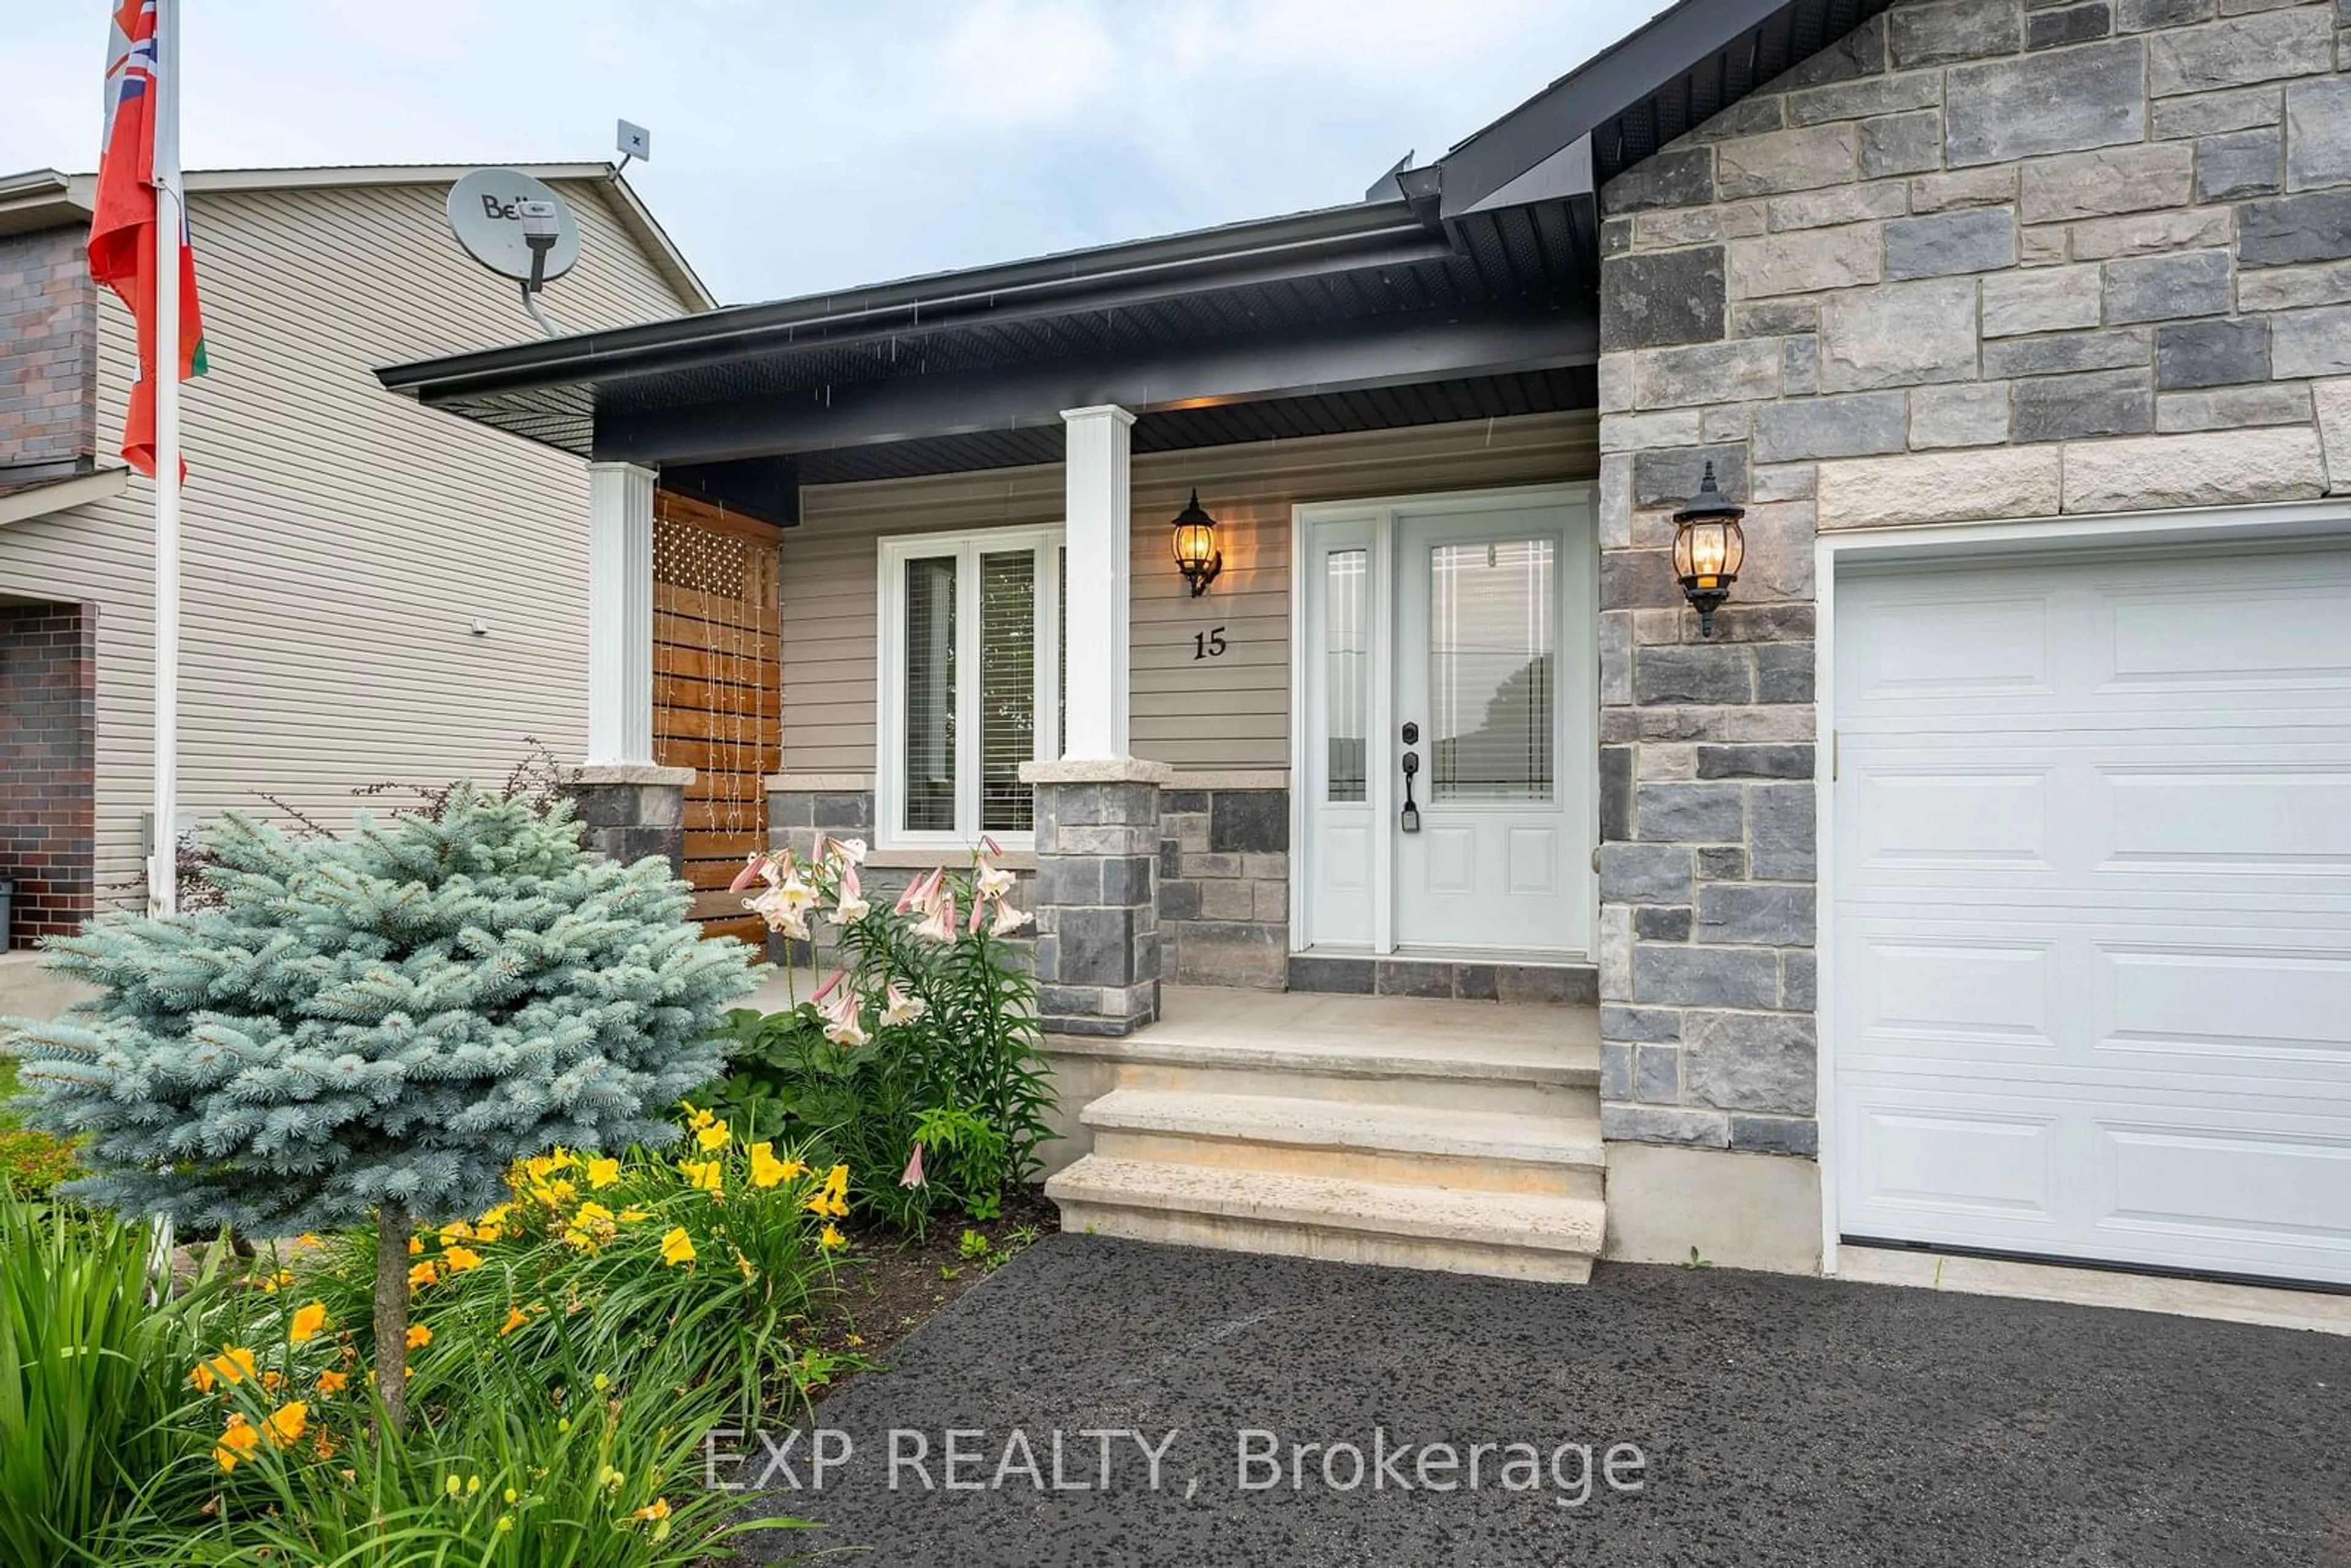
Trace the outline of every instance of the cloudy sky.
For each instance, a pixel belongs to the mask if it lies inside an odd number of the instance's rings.
[[[604,159],[619,115],[652,128],[654,159],[629,175],[723,300],[767,298],[1352,201],[1409,148],[1426,161],[1638,25],[1660,0],[224,0],[187,7],[183,141],[189,168],[349,162],[491,163]],[[0,171],[94,166],[107,0],[0,0]]]

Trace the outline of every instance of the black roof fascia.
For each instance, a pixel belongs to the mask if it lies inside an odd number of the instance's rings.
[[[1168,344],[1145,356],[1123,353],[840,384],[806,399],[767,397],[646,411],[597,411],[593,444],[596,458],[654,465],[719,462],[779,451],[797,454],[989,431],[1061,427],[1061,410],[1110,402],[1140,414],[1212,404],[1290,398],[1593,363],[1599,349],[1595,317],[1570,306],[1541,310],[1497,306],[1447,314],[1377,317],[1192,344]]]
[[[1698,75],[1736,76],[1718,69],[1727,57],[1750,55],[1765,28],[1788,37],[1799,10],[1846,13],[1824,17],[1828,42],[1885,6],[1886,0],[1682,0],[1638,29],[1452,149],[1436,163],[1442,172],[1442,214],[1447,218],[1525,198],[1507,188],[1555,159],[1575,160],[1579,144],[1583,146],[1583,189],[1591,190],[1622,170],[1589,144],[1594,132],[1632,109],[1667,92],[1687,98],[1677,88]],[[1560,184],[1565,172],[1546,171],[1548,186]],[[1743,88],[1714,107],[1716,111],[1745,92]]]
[[[1126,306],[1215,288],[1443,257],[1454,254],[1426,203],[1399,198],[1235,225],[852,290],[749,306],[388,367],[375,372],[385,388],[432,402],[462,395],[516,391],[716,364],[768,350],[815,343],[843,344],[975,320],[1000,321]]]

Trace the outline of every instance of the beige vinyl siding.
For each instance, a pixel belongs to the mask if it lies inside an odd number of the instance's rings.
[[[1136,754],[1189,768],[1281,768],[1290,763],[1290,508],[1302,503],[1588,479],[1597,473],[1596,424],[1592,415],[1567,413],[1136,456],[1133,465],[1131,738]],[[789,773],[870,773],[875,768],[877,539],[886,536],[1056,523],[1063,511],[1062,468],[1047,466],[810,488],[803,493],[803,525],[785,536],[783,582],[784,768]],[[1194,600],[1172,561],[1168,524],[1195,486],[1217,523],[1224,569],[1206,596]],[[1196,659],[1196,634],[1222,627],[1228,650],[1218,658]]]
[[[511,287],[462,256],[446,234],[440,186],[357,186],[196,193],[192,204],[211,367],[184,394],[189,481],[184,496],[180,793],[183,816],[264,806],[265,792],[332,825],[349,821],[354,787],[375,781],[505,777],[535,736],[567,761],[584,750],[586,473],[581,461],[417,405],[378,386],[374,367],[536,337]],[[138,477],[115,499],[0,528],[0,597],[88,601],[99,604],[98,883],[102,901],[119,901],[140,876],[141,825],[151,794],[152,486]],[[564,328],[585,329],[674,316],[688,307],[619,226],[597,184],[559,186],[582,227],[581,263],[547,290],[547,309]],[[99,440],[102,458],[113,460],[133,371],[131,319],[110,294],[101,294]]]

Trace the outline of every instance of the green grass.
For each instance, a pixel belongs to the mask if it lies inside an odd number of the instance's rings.
[[[17,1062],[11,1057],[0,1056],[0,1179],[26,1197],[45,1195],[53,1186],[75,1174],[70,1145],[45,1134],[23,1126],[21,1115],[8,1103],[17,1088]]]

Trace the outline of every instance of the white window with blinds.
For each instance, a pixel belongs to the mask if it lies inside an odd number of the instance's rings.
[[[1033,842],[1033,791],[1019,779],[1022,762],[1060,756],[1063,550],[1061,527],[884,538],[880,543],[880,668],[877,747],[877,840],[883,846],[967,845],[986,834],[1008,846]]]

